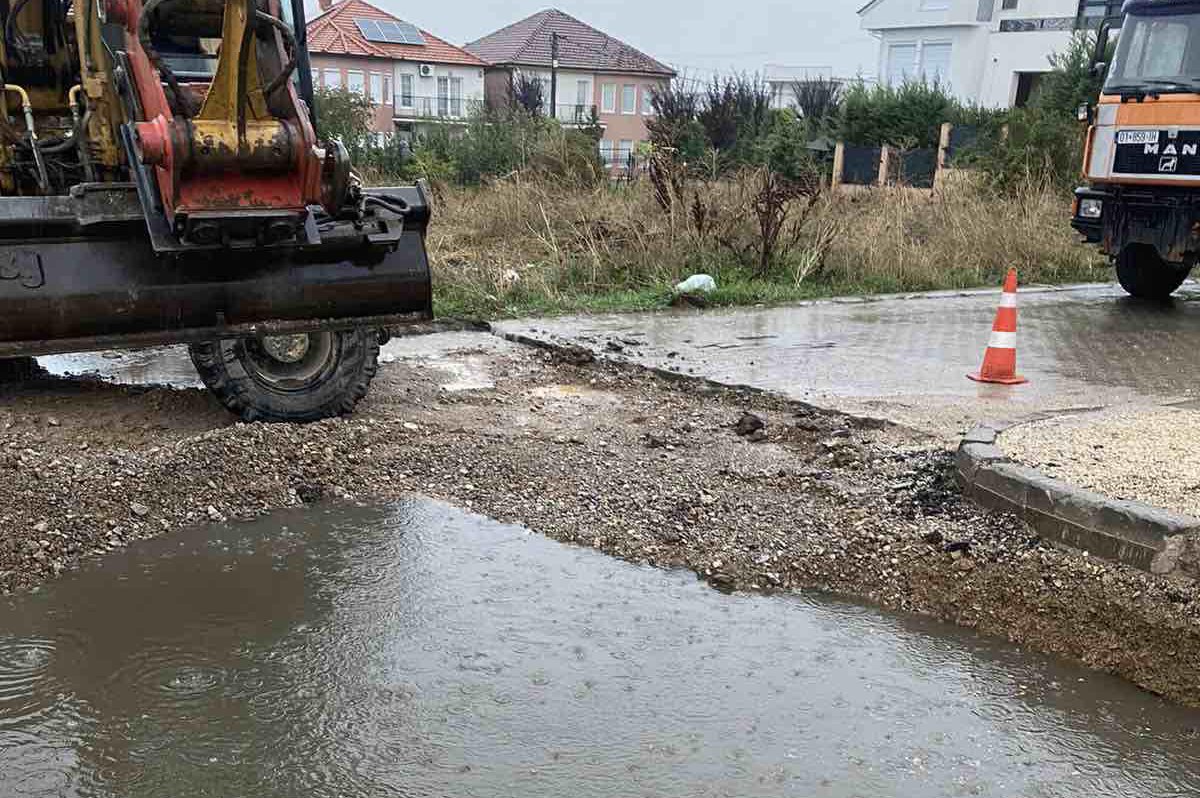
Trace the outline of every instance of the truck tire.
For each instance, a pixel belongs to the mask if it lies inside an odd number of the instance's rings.
[[[306,423],[351,413],[366,393],[378,367],[379,337],[375,329],[360,329],[267,337],[251,337],[198,343],[189,347],[190,356],[204,384],[232,412],[247,422]]]
[[[1119,282],[1126,292],[1133,297],[1144,299],[1165,299],[1178,289],[1187,278],[1191,268],[1171,264],[1163,260],[1152,247],[1140,244],[1127,246],[1114,261]]]

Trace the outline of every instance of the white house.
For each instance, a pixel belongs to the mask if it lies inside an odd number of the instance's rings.
[[[960,99],[989,107],[1008,107],[1025,103],[1041,75],[1050,70],[1049,56],[1066,48],[1074,31],[1081,27],[1096,27],[1105,16],[1119,16],[1121,0],[873,0],[858,10],[862,26],[880,41],[878,71],[881,81],[895,85],[908,79],[938,80]]]

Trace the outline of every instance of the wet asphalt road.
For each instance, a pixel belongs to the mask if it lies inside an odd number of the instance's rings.
[[[180,531],[112,554],[33,593],[0,599],[0,796],[11,797],[288,796],[810,796],[817,797],[1062,796],[1166,798],[1200,791],[1200,712],[1173,707],[1122,682],[954,628],[825,599],[723,595],[687,574],[634,566],[426,500],[391,506],[288,511],[248,524]]]
[[[1019,299],[1018,366],[1031,383],[1018,387],[978,385],[964,376],[979,367],[999,300],[999,291],[917,295],[907,298],[838,300],[775,308],[712,310],[522,320],[497,324],[497,331],[552,342],[581,344],[609,356],[729,383],[765,388],[825,407],[885,418],[951,439],[978,421],[1017,421],[1043,413],[1104,406],[1189,402],[1197,397],[1197,375],[1200,371],[1200,287],[1190,283],[1176,299],[1162,304],[1131,300],[1112,285],[1022,292]]]
[[[496,322],[496,333],[585,346],[602,355],[733,384],[763,388],[824,407],[892,420],[952,442],[980,421],[1015,422],[1045,414],[1104,407],[1194,403],[1200,396],[1200,285],[1189,283],[1176,299],[1163,303],[1132,300],[1115,286],[1023,290],[1019,300],[1018,367],[1031,383],[1016,387],[981,385],[965,379],[968,372],[978,370],[989,337],[999,291],[923,294],[902,298],[832,300],[784,307],[601,315]],[[92,374],[126,383],[201,387],[183,347],[171,347],[138,352],[77,354],[39,358],[55,374]],[[395,339],[384,348],[383,359],[436,362],[440,368],[463,369],[462,386],[487,387],[487,336],[474,332]],[[451,347],[480,347],[476,361],[448,360],[441,355]]]

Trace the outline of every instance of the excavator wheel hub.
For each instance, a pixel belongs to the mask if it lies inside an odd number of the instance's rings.
[[[287,364],[294,364],[303,360],[310,347],[310,336],[306,334],[296,334],[292,335],[270,336],[262,338],[262,345],[267,354],[279,362]]]
[[[321,380],[326,376],[325,372],[337,364],[332,332],[322,332],[246,339],[245,344],[246,366],[256,379],[277,390],[294,391],[306,390],[313,383]]]

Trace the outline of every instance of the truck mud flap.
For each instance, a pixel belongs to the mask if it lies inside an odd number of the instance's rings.
[[[102,236],[0,242],[0,357],[157,345],[239,336],[369,326],[392,326],[432,318],[430,270],[422,234],[408,231],[387,247],[364,243],[360,246],[240,253],[202,252],[170,257],[156,256],[141,225]]]

